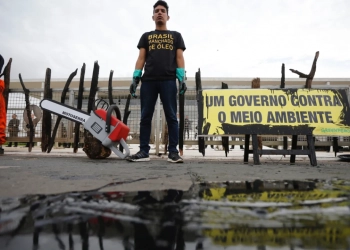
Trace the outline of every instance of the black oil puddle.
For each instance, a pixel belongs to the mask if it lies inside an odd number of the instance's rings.
[[[0,199],[1,212],[0,217],[0,249],[114,249],[134,250],[187,249],[196,250],[205,249],[350,249],[350,213],[349,204],[350,182],[339,180],[322,181],[318,180],[302,181],[265,181],[257,180],[217,183],[204,183],[192,186],[189,191],[170,190],[133,192],[81,192],[47,196],[39,195],[28,196],[16,199]]]

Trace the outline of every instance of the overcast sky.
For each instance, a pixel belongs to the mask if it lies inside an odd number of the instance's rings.
[[[182,34],[187,48],[184,54],[188,78],[194,76],[199,67],[204,77],[273,77],[280,78],[282,62],[286,65],[286,77],[297,78],[298,76],[287,69],[292,68],[308,74],[316,51],[320,51],[315,78],[350,78],[350,72],[350,0],[190,0],[168,0],[170,19],[167,24],[168,29],[178,31]],[[46,69],[51,67],[51,78],[67,78],[78,67],[78,78],[84,62],[87,67],[85,77],[91,78],[94,61],[98,60],[100,67],[100,77],[108,78],[110,70],[114,70],[114,77],[131,77],[133,72],[138,54],[137,43],[144,32],[154,30],[155,26],[152,18],[154,0],[0,0],[0,51],[6,62],[12,57],[11,79],[18,79],[18,73],[22,74],[23,79],[44,79]]]

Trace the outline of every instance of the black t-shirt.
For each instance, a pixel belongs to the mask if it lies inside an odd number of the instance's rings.
[[[171,80],[176,79],[176,70],[177,66],[176,57],[176,53],[177,49],[185,50],[186,48],[182,37],[180,33],[175,31],[170,31],[168,30],[164,31],[154,30],[156,31],[147,32],[142,35],[138,44],[137,47],[146,49],[146,58],[142,80]]]

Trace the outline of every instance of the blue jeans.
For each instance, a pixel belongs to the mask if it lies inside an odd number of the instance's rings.
[[[169,140],[169,144],[168,149],[169,153],[174,152],[178,153],[177,147],[178,143],[178,138],[179,130],[178,132],[177,109],[177,91],[176,80],[165,80],[161,81],[148,81],[142,82],[140,90],[141,108],[140,136],[140,150],[148,154],[150,149],[149,143],[150,139],[152,123],[152,119],[155,107],[156,102],[159,94],[163,107],[168,127]]]

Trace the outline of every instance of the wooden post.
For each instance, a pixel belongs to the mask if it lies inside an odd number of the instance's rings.
[[[222,145],[224,149],[225,153],[226,158],[229,151],[229,137],[227,136],[222,136]],[[223,82],[222,83],[222,89],[228,89],[228,84],[227,84]]]
[[[285,88],[285,66],[283,62],[281,70],[281,81],[280,88]],[[288,140],[287,136],[283,136],[283,149],[286,150],[287,150],[288,146]]]
[[[260,88],[260,78],[255,78],[252,80],[252,84],[251,87],[254,88]],[[262,150],[262,138],[263,137],[259,136],[258,135],[257,140],[258,149]],[[253,149],[254,151],[254,148]]]
[[[5,102],[6,109],[7,111],[8,105],[8,96],[10,85],[10,74],[11,70],[12,58],[10,58],[9,61],[5,67],[3,72],[4,76],[5,89],[4,90],[3,94]]]
[[[123,118],[123,122],[126,126],[127,125],[127,121],[129,116],[131,112],[129,109],[131,98],[131,94],[128,94],[127,100],[125,105]],[[122,153],[123,151],[123,146],[121,145],[119,145],[119,149]]]
[[[202,89],[201,80],[201,73],[199,68],[197,73],[196,71],[195,77],[196,85],[196,94],[197,104],[203,103],[201,102],[203,101],[199,99],[201,98],[199,93]],[[203,157],[205,154],[205,140],[204,138],[199,136],[200,135],[202,135],[202,127],[199,125],[201,124],[198,120],[197,132],[198,130],[198,149],[200,153],[202,153]],[[201,111],[199,107],[198,109],[198,112],[202,112],[202,109]],[[201,115],[197,116],[200,117]]]
[[[59,128],[62,117],[63,116],[58,116],[53,130],[49,145],[47,152],[50,153],[54,144],[55,139],[58,128]],[[73,72],[72,72],[67,80],[61,95],[61,103],[63,104],[65,103],[66,95],[67,92],[69,88],[70,83],[77,73],[78,68]]]
[[[21,74],[19,74],[19,77],[21,85],[23,89],[25,95],[25,99],[26,107],[25,109],[27,114],[29,127],[30,130],[29,139],[28,151],[30,152],[32,151],[32,147],[34,134],[34,126],[33,121],[31,117],[30,103],[29,98],[29,93],[30,93],[29,89],[26,88],[22,79]]]
[[[316,158],[314,142],[314,138],[311,133],[311,135],[307,135],[307,141],[309,153],[309,157],[311,165],[313,166],[317,166],[317,162]]]
[[[244,164],[248,164],[249,152],[249,146],[250,134],[245,134],[245,139],[244,154]]]
[[[112,91],[113,93],[112,83],[113,75],[114,71],[112,69],[110,72],[108,84],[108,93],[109,105],[111,105],[115,104],[113,100],[113,98]]]
[[[84,88],[84,82],[85,72],[86,66],[84,62],[81,70],[79,85],[78,94],[77,105],[77,109],[80,109],[81,111],[82,105],[83,94]],[[73,152],[76,153],[78,149],[80,137],[80,128],[81,124],[77,122],[75,123],[74,132],[75,133],[74,135]]]
[[[42,130],[41,147],[42,152],[46,152],[48,150],[49,144],[51,140],[51,124],[52,126],[51,114],[48,110],[43,110]],[[52,99],[52,89],[50,88],[51,70],[50,68],[47,68],[46,71],[44,89],[44,99]]]
[[[298,135],[292,135],[292,145],[291,147],[292,151],[297,149],[297,143]],[[295,164],[296,155],[295,154],[291,154],[290,157],[290,162],[291,164]]]

